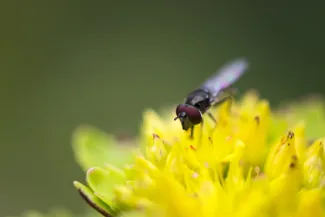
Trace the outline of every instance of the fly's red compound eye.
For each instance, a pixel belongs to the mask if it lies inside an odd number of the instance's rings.
[[[187,117],[193,125],[194,124],[198,124],[202,122],[202,116],[200,111],[196,107],[189,105],[185,104],[181,104],[177,106],[176,110],[176,114],[177,116],[182,113],[185,113]]]
[[[176,111],[176,115],[178,116],[182,111],[183,113],[185,109],[186,111],[186,105],[185,104],[181,104],[177,106]]]

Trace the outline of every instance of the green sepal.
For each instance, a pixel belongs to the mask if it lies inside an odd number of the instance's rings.
[[[93,190],[94,194],[95,195],[107,204],[113,207],[113,201],[115,196],[114,193],[114,187],[119,184],[123,184],[125,181],[125,176],[122,170],[110,165],[106,165],[106,167],[104,168],[96,167],[90,168],[87,172],[87,182],[92,190]]]
[[[75,187],[78,191],[84,200],[93,208],[103,215],[103,216],[110,217],[115,215],[115,213],[111,207],[107,204],[105,204],[102,200],[97,197],[91,189],[84,185],[76,181],[73,182],[73,183]]]

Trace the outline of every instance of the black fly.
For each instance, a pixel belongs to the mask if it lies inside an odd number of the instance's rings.
[[[245,72],[248,67],[248,62],[244,59],[237,59],[227,64],[218,70],[211,78],[207,80],[197,89],[191,92],[185,100],[184,104],[178,105],[176,109],[176,116],[174,120],[179,119],[182,125],[183,130],[188,131],[186,130],[191,129],[191,138],[193,138],[193,134],[194,126],[198,124],[203,124],[203,118],[202,116],[205,112],[217,124],[216,118],[207,110],[212,106],[219,105],[227,100],[231,99],[231,94],[229,94],[229,87]]]

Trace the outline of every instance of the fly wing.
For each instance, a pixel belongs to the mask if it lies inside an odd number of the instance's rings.
[[[209,89],[210,92],[216,97],[219,92],[223,89],[228,87],[232,84],[247,70],[248,66],[248,61],[244,58],[240,58],[242,59],[237,59],[221,67],[214,75],[204,82],[201,86],[202,87]]]

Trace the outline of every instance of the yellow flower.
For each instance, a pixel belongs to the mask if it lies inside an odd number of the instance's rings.
[[[173,120],[175,115],[173,110],[169,110],[165,116],[161,117],[150,109],[144,113],[144,121],[139,142],[141,151],[136,153],[135,159],[123,168],[118,168],[113,165],[100,166],[95,165],[87,171],[87,187],[76,181],[75,186],[87,201],[96,209],[107,216],[140,216],[177,217],[200,216],[204,217],[231,216],[243,217],[282,216],[298,217],[307,216],[325,216],[323,201],[324,197],[325,169],[324,156],[325,152],[323,139],[316,140],[313,145],[307,146],[307,138],[305,134],[305,123],[297,119],[293,121],[288,121],[285,116],[271,112],[268,102],[259,98],[255,92],[248,92],[241,100],[233,102],[231,107],[226,103],[216,108],[210,109],[218,121],[216,125],[209,117],[204,117],[204,125],[195,127],[193,140],[189,138],[189,133],[182,130],[179,122]]]

